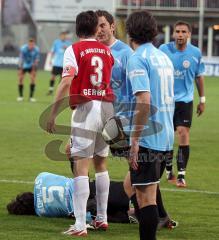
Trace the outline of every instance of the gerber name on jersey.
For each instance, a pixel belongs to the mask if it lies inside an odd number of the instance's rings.
[[[105,90],[101,90],[91,89],[83,89],[83,94],[86,96],[92,96],[90,95],[97,96],[105,96],[106,94]]]

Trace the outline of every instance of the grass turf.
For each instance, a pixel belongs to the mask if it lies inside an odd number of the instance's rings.
[[[70,239],[70,237],[63,236],[59,233],[67,228],[72,222],[70,219],[46,218],[42,218],[31,216],[9,216],[6,210],[6,204],[20,192],[28,191],[32,191],[33,184],[31,184],[39,172],[46,171],[63,175],[71,176],[69,165],[67,161],[52,161],[47,158],[44,151],[46,144],[52,140],[58,139],[63,140],[61,151],[63,151],[65,143],[68,141],[68,136],[54,135],[49,135],[42,130],[39,125],[39,117],[52,101],[53,97],[46,96],[50,75],[46,72],[39,71],[37,78],[36,97],[38,101],[35,103],[28,102],[29,86],[28,75],[25,80],[25,86],[24,93],[25,98],[24,102],[16,102],[17,92],[17,78],[15,70],[1,70],[0,77],[0,92],[1,122],[0,126],[1,138],[0,151],[1,155],[0,166],[0,224],[1,228],[0,235],[0,239],[11,239],[15,240],[32,239]],[[158,232],[158,240],[215,240],[219,239],[219,176],[218,172],[219,166],[218,142],[219,130],[217,122],[219,117],[218,106],[218,97],[219,81],[215,78],[206,78],[205,82],[207,102],[206,107],[206,111],[203,116],[197,118],[194,112],[193,125],[191,131],[191,155],[186,178],[188,185],[188,190],[197,190],[206,192],[197,192],[175,191],[178,190],[175,186],[170,185],[163,179],[161,184],[164,201],[170,215],[179,222],[179,227],[171,231],[165,229]],[[110,229],[106,232],[90,232],[87,238],[91,240],[114,239],[127,239],[138,240],[138,226],[126,224],[110,224]],[[123,160],[109,157],[109,168],[111,179],[123,180],[128,168],[127,163]],[[70,112],[67,108],[59,117],[58,122],[65,125],[69,125],[70,119]],[[28,181],[31,183],[15,183],[10,180]],[[9,182],[4,182],[1,180],[9,180]],[[197,96],[195,102],[195,106],[197,102]]]

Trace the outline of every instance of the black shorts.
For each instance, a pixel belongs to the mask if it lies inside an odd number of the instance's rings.
[[[34,70],[36,71],[38,69],[34,68],[33,70],[33,67],[29,67],[31,68],[21,68],[22,72],[25,73],[27,72],[30,73]]]
[[[109,193],[108,200],[108,210],[109,212],[122,211],[128,211],[129,209],[129,200],[124,190],[123,183],[124,182],[110,181]],[[91,198],[95,198],[96,194],[96,186],[95,181],[91,181],[90,183],[89,181],[90,190],[90,194],[89,199]]]
[[[52,70],[52,74],[57,76],[58,75],[62,75],[63,69],[64,68],[60,67],[53,66]]]
[[[188,103],[182,102],[176,102],[175,104],[175,108],[173,121],[174,125],[174,129],[175,131],[178,126],[184,126],[190,128],[192,123],[193,107],[193,101],[192,101]]]
[[[130,147],[120,148],[114,148],[110,147],[110,149],[112,156],[117,157],[121,157],[128,158],[129,154]]]
[[[161,164],[166,161],[166,160],[172,156],[172,151],[158,151],[141,147],[139,148],[138,161],[138,170],[133,170],[130,166],[130,171],[131,181],[132,185],[148,185],[152,184],[159,183],[160,179],[161,171]]]

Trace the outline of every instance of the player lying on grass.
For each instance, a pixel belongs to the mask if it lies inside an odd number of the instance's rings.
[[[30,192],[25,192],[17,195],[15,199],[10,202],[7,206],[8,214],[23,215],[34,215],[48,217],[74,217],[74,211],[72,197],[72,193],[74,190],[74,179],[50,173],[44,172],[39,174],[35,180],[34,189],[34,193]],[[129,200],[127,196],[124,191],[123,182],[119,182],[111,181],[110,185],[108,203],[108,221],[116,223],[137,223],[134,213],[133,209],[129,209]],[[92,222],[92,216],[96,216],[95,182],[90,182],[90,194],[87,206],[87,222]],[[160,224],[159,228],[169,226]]]
[[[35,215],[49,217],[70,217],[74,216],[73,196],[74,186],[74,179],[50,173],[44,172],[39,174],[35,180],[34,189],[34,193],[30,192],[25,192],[19,195],[7,205],[7,209],[10,214],[23,215]],[[110,189],[108,201],[108,222],[126,223],[130,222],[129,217],[134,212],[129,210],[129,200],[124,191],[122,182],[118,182],[110,181]],[[90,194],[87,206],[87,220],[89,223],[92,219],[91,216],[96,216],[96,201],[95,197],[96,193],[95,182],[90,182]],[[133,222],[133,217],[130,218]]]

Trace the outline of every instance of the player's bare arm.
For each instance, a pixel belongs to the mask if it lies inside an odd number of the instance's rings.
[[[47,123],[47,132],[52,133],[56,132],[55,131],[55,120],[59,107],[61,104],[63,99],[69,91],[69,90],[71,83],[72,77],[70,76],[71,77],[66,77],[62,78],[62,79],[59,85],[56,93],[55,100],[52,107],[51,113],[49,119]]]
[[[197,115],[199,116],[204,112],[205,108],[205,101],[204,86],[204,77],[202,76],[200,76],[196,78],[196,84],[198,92],[200,99],[199,104],[197,106]]]
[[[150,108],[150,93],[148,92],[139,92],[137,93],[136,94],[136,106],[135,110],[136,114],[135,114],[133,122],[134,126],[131,137],[131,146],[129,160],[131,167],[135,170],[137,170],[138,166],[138,162],[137,164],[138,158],[139,144],[138,142],[145,125],[146,125]]]

